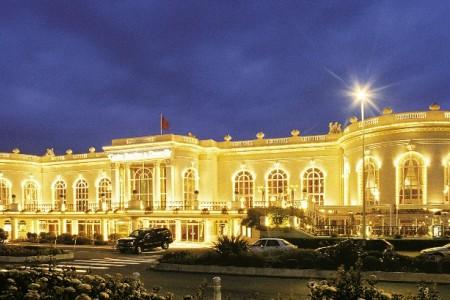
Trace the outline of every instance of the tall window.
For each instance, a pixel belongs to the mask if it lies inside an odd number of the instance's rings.
[[[365,160],[364,173],[365,182],[363,186],[362,167],[361,167],[359,171],[359,187],[360,199],[362,199],[362,195],[363,187],[365,187],[364,196],[366,204],[371,205],[376,205],[380,204],[379,193],[379,167],[376,162],[372,157],[366,157]]]
[[[38,209],[38,188],[36,183],[32,181],[26,181],[23,187],[24,201],[24,208],[28,210],[34,210]]]
[[[66,205],[67,193],[66,183],[64,181],[60,180],[56,181],[53,187],[54,193],[54,205],[55,209],[61,209],[61,205],[63,204]]]
[[[153,168],[146,167],[137,168],[132,170],[133,171],[132,178],[131,182],[134,200],[135,200],[142,204],[149,209],[153,209]]]
[[[245,207],[248,208],[253,207],[254,182],[252,175],[247,171],[240,171],[235,177],[234,188],[235,200],[237,201],[241,201],[241,199],[244,199]]]
[[[424,163],[422,159],[418,156],[411,153],[406,156],[400,163],[399,168],[399,204],[422,204],[424,192],[424,184],[423,180],[424,170]]]
[[[76,210],[79,211],[86,211],[88,208],[88,183],[83,179],[79,179],[76,184],[75,187],[75,194]]]
[[[313,201],[318,205],[324,205],[324,174],[320,169],[316,168],[307,169],[303,175],[303,190],[307,199]]]
[[[283,170],[279,169],[275,169],[270,172],[267,179],[268,195],[270,201],[288,200],[288,185],[287,174]]]
[[[449,204],[450,202],[450,159],[449,159],[445,168],[444,181],[444,200],[445,204]]]
[[[164,210],[165,208],[166,210],[167,200],[167,169],[165,164],[161,164],[160,167],[160,208]]]
[[[183,193],[184,207],[187,208],[191,208],[194,204],[194,203],[196,196],[196,176],[195,172],[193,169],[189,169],[184,173],[183,178]]]
[[[0,178],[0,205],[5,205],[9,204],[10,198],[10,186],[9,182],[5,179],[4,178]]]
[[[97,197],[99,201],[100,205],[100,207],[105,203],[109,209],[110,206],[111,208],[111,202],[112,188],[111,181],[107,178],[103,178],[99,181],[97,191]]]

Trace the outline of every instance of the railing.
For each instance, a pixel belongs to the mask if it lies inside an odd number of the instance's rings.
[[[416,119],[424,119],[427,117],[427,113],[425,112],[411,112],[407,113],[400,113],[395,115],[395,119],[398,120]]]
[[[367,126],[377,125],[379,122],[379,118],[377,117],[375,118],[371,118],[364,121],[364,125]],[[362,128],[362,122],[359,122],[358,125],[358,127]]]
[[[288,144],[289,141],[288,138],[275,138],[273,139],[268,139],[266,140],[266,144],[270,145],[273,144]]]

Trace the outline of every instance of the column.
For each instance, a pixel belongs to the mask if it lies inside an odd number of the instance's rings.
[[[110,208],[114,208],[117,206],[121,207],[120,203],[122,202],[121,196],[121,192],[120,185],[121,187],[120,176],[120,164],[118,163],[114,163],[113,166],[113,179],[112,186],[113,184],[112,207]]]
[[[212,224],[211,220],[207,219],[204,222],[204,234],[205,242],[211,242],[212,240]]]
[[[237,236],[241,235],[240,234],[240,223],[241,223],[239,219],[232,219],[232,235]]]
[[[61,234],[64,233],[68,233],[66,232],[67,228],[67,219],[62,219],[61,222],[61,228],[62,226]]]
[[[108,219],[103,219],[101,220],[102,226],[102,231],[103,241],[108,241],[109,232],[108,231]]]
[[[71,225],[72,229],[71,235],[72,234],[73,235],[77,235],[78,233],[78,220],[73,220],[71,221],[72,227]]]
[[[14,218],[11,218],[11,237],[10,239],[14,240],[18,238],[18,220]]]
[[[166,210],[170,210],[173,208],[175,199],[174,198],[174,189],[173,170],[173,166],[172,166],[168,164],[166,166],[166,192],[167,201],[166,199]]]
[[[175,223],[176,241],[181,241],[182,230],[181,225],[181,220],[177,219],[176,221],[175,219]]]
[[[124,173],[125,171],[124,178],[124,197],[123,199],[124,203],[124,207],[128,207],[129,203],[129,198],[132,193],[131,180],[130,181],[131,176],[130,165],[127,163],[126,162]]]
[[[161,205],[161,199],[160,192],[161,188],[160,179],[160,163],[161,162],[157,161],[154,166],[155,168],[155,172],[154,185],[155,189],[153,203],[153,208],[159,210]]]

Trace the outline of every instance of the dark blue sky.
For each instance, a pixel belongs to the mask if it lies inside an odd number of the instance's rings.
[[[228,132],[236,139],[253,139],[257,131],[264,131],[267,137],[289,136],[290,129],[297,128],[304,134],[326,134],[329,121],[345,122],[348,117],[359,114],[358,109],[344,93],[354,80],[373,82],[374,87],[384,87],[377,97],[378,107],[392,106],[395,111],[425,110],[431,102],[439,102],[444,109],[450,109],[450,1],[442,1],[145,1],[4,1],[0,5],[0,151],[8,152],[16,146],[26,153],[44,154],[46,147],[54,147],[58,155],[70,147],[76,152],[87,152],[87,147],[108,145],[113,138],[158,134],[160,112],[169,118],[172,133],[185,134],[190,131],[199,137],[221,140]],[[374,109],[368,115],[378,114]]]

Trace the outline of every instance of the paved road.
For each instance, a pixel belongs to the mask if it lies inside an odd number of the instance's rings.
[[[177,299],[181,299],[181,295],[195,294],[196,288],[206,279],[210,285],[213,275],[205,274],[197,274],[170,272],[161,272],[149,270],[150,265],[155,263],[160,256],[162,252],[158,250],[137,255],[131,254],[121,254],[112,250],[104,249],[77,249],[75,253],[75,260],[66,262],[60,262],[58,265],[75,266],[80,273],[90,272],[97,274],[114,274],[119,272],[123,274],[130,275],[134,272],[139,272],[146,288],[150,289],[156,286],[161,287],[163,292],[169,291],[175,293]],[[303,279],[294,279],[222,275],[222,293],[223,299],[272,299],[279,295],[284,299],[307,299],[308,292],[307,285],[309,280]],[[416,292],[416,284],[392,283],[380,283],[379,286],[388,291],[400,292],[405,294]],[[450,285],[444,286],[439,286],[441,296],[445,299],[450,299]],[[206,296],[211,299],[211,288],[206,289]]]

